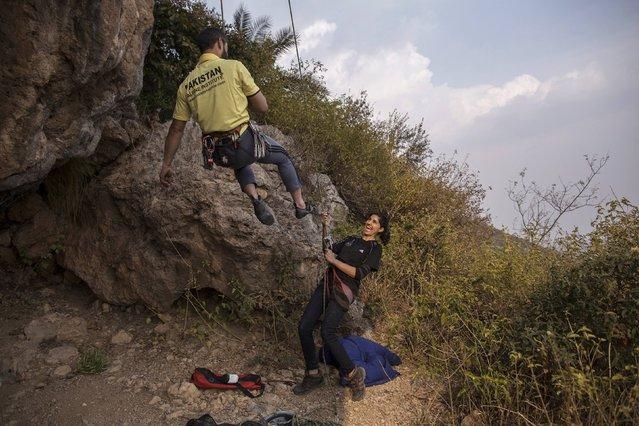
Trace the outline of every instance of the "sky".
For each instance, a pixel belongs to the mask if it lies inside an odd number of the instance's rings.
[[[381,119],[394,110],[409,114],[411,122],[416,123],[423,119],[435,154],[453,155],[477,173],[486,193],[483,204],[495,227],[517,230],[517,216],[506,189],[524,167],[528,179],[543,185],[562,182],[574,182],[586,176],[588,167],[583,155],[611,157],[595,181],[601,202],[625,195],[636,205],[639,201],[639,0],[590,1],[586,0],[406,0],[343,0],[336,2],[313,0],[291,0],[296,30],[300,37],[299,49],[302,60],[319,60],[326,67],[325,82],[333,95],[366,93]],[[291,25],[287,0],[234,1],[224,0],[224,18],[229,23],[240,2],[255,16],[271,16],[274,30]],[[577,226],[586,232],[597,213],[593,207],[567,215],[561,225],[567,229]],[[279,63],[287,67],[295,58],[294,50],[280,58]],[[208,0],[209,5],[219,11],[220,0]]]

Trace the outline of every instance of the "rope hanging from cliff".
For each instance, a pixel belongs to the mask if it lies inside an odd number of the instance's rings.
[[[291,20],[295,46],[298,65],[298,69],[300,77],[301,80],[302,76],[301,65],[299,54],[297,39],[294,23],[293,13],[292,10],[291,6],[291,2],[292,1],[288,0],[288,3]]]

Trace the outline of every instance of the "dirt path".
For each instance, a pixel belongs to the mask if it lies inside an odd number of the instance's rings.
[[[142,424],[185,425],[188,420],[209,412],[217,422],[241,423],[246,420],[258,420],[278,410],[293,411],[304,418],[350,425],[394,425],[435,424],[439,421],[427,392],[413,384],[409,366],[399,366],[400,377],[387,384],[368,388],[366,398],[358,403],[350,401],[348,390],[337,385],[337,372],[331,368],[326,387],[303,397],[293,396],[291,386],[303,374],[301,357],[294,348],[270,343],[260,334],[237,328],[228,333],[218,325],[208,328],[179,312],[177,308],[161,321],[156,315],[142,307],[121,308],[100,303],[86,287],[78,284],[45,282],[32,274],[24,272],[17,274],[4,274],[0,281],[0,423],[6,425],[132,425]],[[238,392],[200,391],[188,382],[191,372],[199,366],[222,372],[255,372],[266,380],[266,391],[261,398],[250,399]],[[79,356],[89,346],[97,348],[108,358],[108,369],[100,374],[81,374],[77,372]]]

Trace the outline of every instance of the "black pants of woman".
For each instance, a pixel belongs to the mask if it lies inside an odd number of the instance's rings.
[[[303,353],[307,370],[313,370],[318,368],[318,358],[313,337],[313,329],[324,312],[324,318],[321,329],[321,335],[324,342],[329,348],[333,356],[340,366],[340,374],[345,375],[354,370],[354,364],[341,344],[338,337],[337,332],[338,327],[347,311],[341,308],[334,300],[330,300],[323,295],[324,290],[323,279],[315,290],[309,302],[306,307],[299,324],[298,330]]]

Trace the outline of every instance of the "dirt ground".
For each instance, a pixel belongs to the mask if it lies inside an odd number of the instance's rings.
[[[205,323],[191,312],[189,317],[178,307],[160,317],[143,306],[121,307],[101,303],[84,284],[65,282],[61,277],[47,281],[28,271],[3,273],[0,282],[0,361],[0,423],[6,425],[135,425],[140,424],[185,425],[189,419],[208,413],[218,422],[239,423],[248,420],[258,421],[278,410],[292,411],[302,418],[348,425],[404,425],[441,423],[440,410],[429,387],[415,385],[409,365],[399,365],[400,376],[389,383],[368,388],[365,399],[352,403],[348,389],[338,386],[337,371],[325,369],[327,384],[321,389],[300,398],[292,394],[292,385],[303,375],[303,364],[296,346],[273,342],[263,333],[209,321]],[[195,367],[205,367],[216,372],[243,372],[260,374],[266,383],[265,395],[252,399],[236,391],[198,390],[188,381]],[[107,370],[99,374],[81,374],[77,371],[80,355],[90,347],[99,348],[108,360]]]

